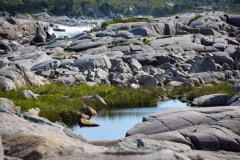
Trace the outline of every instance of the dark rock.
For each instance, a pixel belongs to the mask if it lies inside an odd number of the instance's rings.
[[[240,27],[240,16],[234,15],[229,15],[231,16],[227,16],[227,21],[226,22],[230,24],[235,26]]]
[[[139,84],[142,86],[147,87],[156,87],[158,84],[158,80],[152,76],[147,76],[143,75],[145,76],[141,76],[139,80]]]
[[[216,31],[213,30],[215,29],[209,28],[201,28],[200,31],[201,34],[209,36],[209,35],[216,36]]]
[[[45,28],[41,23],[37,23],[36,32],[35,36],[31,42],[32,44],[45,43],[47,39],[47,33],[46,35],[47,30]]]
[[[196,98],[193,100],[192,104],[198,106],[222,106],[226,105],[226,104],[229,99],[228,95],[224,94],[210,94],[212,95],[207,95]]]

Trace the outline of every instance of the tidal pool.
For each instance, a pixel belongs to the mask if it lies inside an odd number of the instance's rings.
[[[127,131],[131,128],[136,124],[143,121],[142,120],[143,116],[149,115],[153,113],[173,108],[183,108],[190,107],[185,103],[183,103],[178,100],[171,100],[159,103],[156,107],[132,108],[125,109],[105,110],[98,111],[98,116],[91,119],[93,121],[100,125],[99,127],[81,127],[78,125],[76,125],[72,128],[74,132],[78,133],[85,137],[88,141],[103,140],[112,140],[122,138],[124,138]]]

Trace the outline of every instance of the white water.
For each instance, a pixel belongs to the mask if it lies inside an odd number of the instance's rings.
[[[55,27],[50,27],[49,29],[49,33],[52,34],[54,33],[56,36],[56,38],[66,37],[71,38],[85,31],[90,31],[94,26],[95,28],[95,24],[86,24],[75,26],[68,26],[60,24],[56,24],[57,27],[59,29],[63,29],[66,31],[55,31],[52,29],[57,28]]]

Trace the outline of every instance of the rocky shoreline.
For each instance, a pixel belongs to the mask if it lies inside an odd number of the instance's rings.
[[[240,73],[239,69],[240,53],[240,16],[227,14],[220,12],[210,12],[198,14],[186,14],[156,19],[151,22],[138,22],[122,24],[115,24],[108,26],[106,30],[102,31],[85,32],[72,38],[56,38],[48,33],[48,28],[53,21],[48,16],[48,22],[44,22],[45,18],[40,16],[36,19],[30,16],[18,17],[0,17],[0,85],[4,91],[13,90],[27,85],[38,86],[54,81],[66,85],[77,85],[83,83],[90,85],[101,84],[135,88],[142,87],[155,87],[160,86],[164,87],[191,86],[207,82],[220,80],[232,83],[235,89],[239,91],[239,85]],[[179,159],[183,160],[218,159],[240,159],[240,133],[239,128],[240,110],[238,106],[240,105],[239,94],[229,100],[225,94],[217,94],[200,97],[192,101],[197,105],[206,107],[172,110],[157,113],[143,118],[143,122],[128,131],[126,138],[114,141],[87,142],[83,137],[75,134],[61,125],[49,121],[36,115],[23,115],[11,100],[0,98],[0,159],[25,159],[29,160],[46,159],[137,159]],[[225,107],[212,107],[208,106],[232,105]],[[64,17],[67,22],[72,23],[68,18]]]
[[[240,137],[239,123],[240,111],[239,106],[218,107],[206,108],[197,108],[175,109],[165,111],[153,114],[143,118],[143,122],[138,124],[127,132],[127,137],[122,139],[111,141],[103,141],[87,142],[84,138],[59,124],[53,123],[36,115],[25,115],[19,114],[19,108],[8,99],[0,98],[0,124],[1,122],[0,131],[2,146],[0,143],[0,158],[10,160],[26,159],[26,160],[49,159],[102,159],[139,159],[164,159],[173,160],[178,159],[185,160],[220,159],[226,160],[239,159]]]

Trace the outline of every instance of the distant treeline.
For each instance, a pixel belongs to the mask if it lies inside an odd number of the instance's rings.
[[[210,6],[216,10],[223,10],[231,12],[240,12],[239,8],[240,4],[240,0],[0,0],[0,11],[6,11],[12,14],[21,13],[27,13],[48,12],[49,14],[56,15],[81,16],[99,17],[110,16],[115,16],[119,14],[127,16],[136,15],[166,16],[167,15],[192,10],[202,6]]]

